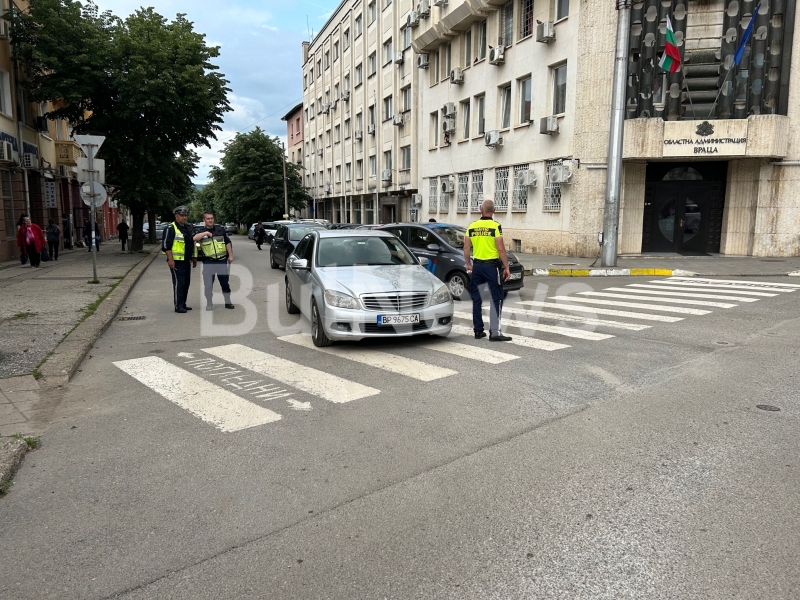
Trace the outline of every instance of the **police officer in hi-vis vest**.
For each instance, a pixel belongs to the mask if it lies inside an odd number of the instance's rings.
[[[491,295],[489,340],[498,342],[511,341],[511,337],[502,334],[500,328],[500,319],[503,301],[503,282],[510,277],[509,263],[502,237],[502,226],[492,218],[495,209],[493,200],[484,200],[480,208],[482,217],[468,226],[464,242],[464,255],[467,273],[471,276],[470,291],[473,302],[473,323],[476,340],[486,337],[482,312],[482,286],[487,285]]]
[[[205,211],[203,218],[205,229],[194,235],[193,240],[199,244],[200,250],[200,259],[203,263],[203,270],[204,294],[207,302],[206,307],[207,311],[213,310],[213,288],[214,278],[218,279],[223,293],[225,309],[234,309],[231,299],[231,289],[229,283],[229,265],[233,260],[232,243],[224,227],[216,225],[213,213]]]
[[[162,251],[167,257],[167,262],[171,272],[173,287],[174,304],[176,313],[185,313],[192,308],[185,305],[190,284],[191,269],[197,266],[197,253],[192,238],[193,227],[187,223],[188,208],[182,204],[174,209],[175,220],[164,231],[162,241]]]

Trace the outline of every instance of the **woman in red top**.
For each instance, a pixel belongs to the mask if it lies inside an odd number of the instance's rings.
[[[46,242],[44,234],[39,226],[31,223],[30,217],[25,217],[22,224],[19,228],[17,234],[17,244],[20,248],[22,253],[27,254],[30,261],[31,267],[36,268],[40,267],[41,255],[41,249],[45,246]]]

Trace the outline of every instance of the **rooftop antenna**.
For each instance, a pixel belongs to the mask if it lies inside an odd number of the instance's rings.
[[[308,16],[309,15],[306,15],[307,21],[307,25],[309,37],[309,42],[312,42],[313,40],[313,35],[312,31],[310,27],[310,22]]]

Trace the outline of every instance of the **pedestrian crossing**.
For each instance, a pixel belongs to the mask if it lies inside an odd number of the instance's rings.
[[[375,372],[433,385],[461,373],[467,365],[501,365],[519,360],[532,352],[566,351],[578,344],[608,341],[623,332],[639,333],[655,327],[711,314],[714,309],[727,310],[800,290],[798,284],[674,277],[601,289],[507,303],[503,310],[503,328],[512,330],[512,342],[497,346],[473,340],[472,315],[463,304],[457,304],[451,334],[446,338],[417,337],[398,347],[390,340],[380,344],[339,344],[324,348],[315,347],[309,334],[281,335],[267,353],[239,343],[204,348],[194,353],[179,352],[174,361],[152,356],[114,362],[119,369],[157,394],[226,434],[282,421],[286,410],[310,411],[321,401],[336,404],[373,400],[381,394],[380,383],[374,384]],[[365,365],[354,381],[333,373],[346,372],[346,363]],[[327,370],[311,367],[315,356],[328,356]],[[303,357],[295,360],[284,358],[291,347]],[[415,353],[413,358],[402,355],[410,349]]]

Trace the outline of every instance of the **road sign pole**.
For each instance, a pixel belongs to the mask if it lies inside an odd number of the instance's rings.
[[[286,162],[285,145],[283,148],[283,159],[282,163],[283,169],[283,175],[284,197],[284,214],[287,215],[289,214],[288,198],[287,182],[286,167]]]
[[[88,156],[89,177],[91,204],[91,246],[93,270],[93,280],[97,282],[97,263],[95,233],[96,222],[95,217],[96,196],[94,188],[94,157],[96,146],[92,144],[88,146],[87,158]]]

